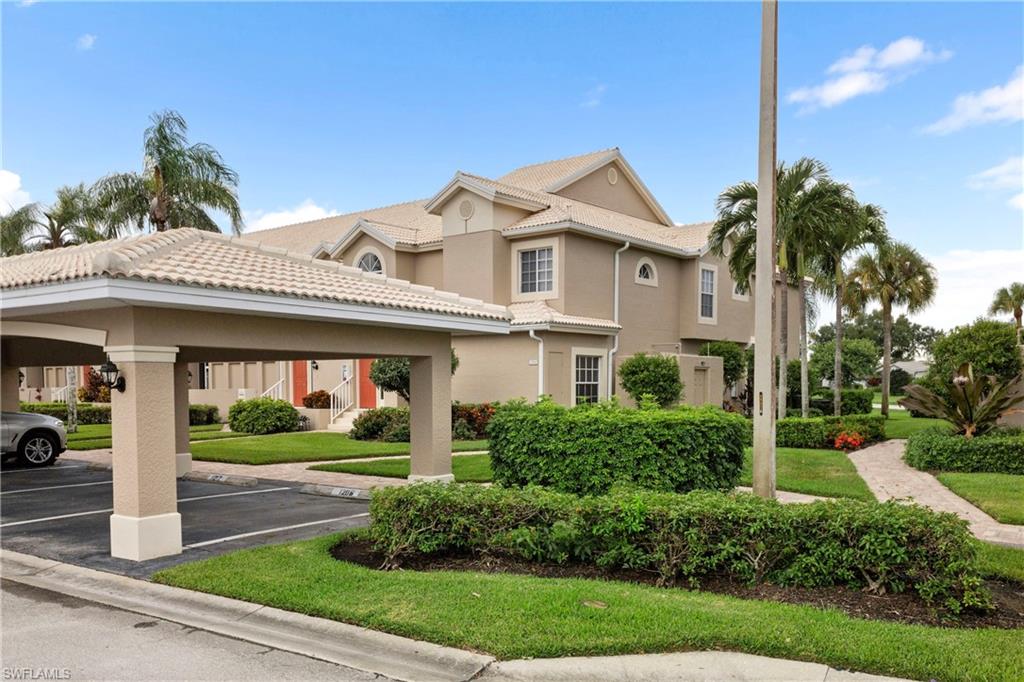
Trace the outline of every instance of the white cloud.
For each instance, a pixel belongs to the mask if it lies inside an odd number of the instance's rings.
[[[938,286],[935,301],[926,310],[910,316],[917,322],[942,329],[968,323],[985,314],[994,292],[998,289],[1020,279],[1020,274],[1024,267],[1024,249],[1011,250],[954,250],[938,255],[926,255],[937,270]]]
[[[1024,65],[1020,65],[1006,84],[994,86],[979,92],[969,92],[957,96],[948,115],[925,128],[925,132],[938,135],[945,135],[967,127],[996,122],[1012,122],[1024,120]]]
[[[39,2],[39,0],[22,0],[19,2],[19,6],[24,7],[29,7]]]
[[[259,210],[245,213],[246,226],[245,231],[249,233],[281,226],[320,219],[339,214],[334,209],[326,209],[316,204],[311,199],[307,199],[293,208],[267,212]]]
[[[1024,210],[1024,156],[1015,156],[1008,159],[1002,163],[973,175],[968,178],[967,185],[972,189],[982,191],[1017,190],[1018,194],[1014,195],[1008,202],[1010,206]]]
[[[809,113],[820,108],[830,108],[859,96],[883,91],[891,85],[904,79],[915,69],[927,64],[944,61],[952,57],[952,51],[931,49],[921,40],[910,35],[892,42],[880,50],[870,45],[861,46],[852,53],[842,57],[827,68],[826,74],[839,74],[818,85],[801,87],[791,91],[787,97],[788,102],[803,105],[799,113]]]
[[[580,106],[584,108],[594,108],[600,105],[607,90],[607,86],[603,83],[597,85],[586,92]]]
[[[87,51],[93,48],[97,40],[97,35],[87,33],[80,36],[76,41],[76,48],[81,51]]]
[[[21,179],[19,175],[8,170],[0,169],[0,215],[4,215],[9,212],[27,204],[31,202],[30,196],[28,192],[21,187]]]

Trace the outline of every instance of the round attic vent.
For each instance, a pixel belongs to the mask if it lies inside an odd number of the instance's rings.
[[[610,167],[607,172],[607,177],[609,184],[614,185],[618,182],[618,172],[614,167]]]
[[[473,216],[475,211],[475,207],[472,201],[467,199],[460,202],[458,210],[459,210],[459,214],[462,219],[467,220]]]

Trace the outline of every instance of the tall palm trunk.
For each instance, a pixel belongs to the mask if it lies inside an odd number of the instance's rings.
[[[883,360],[881,382],[881,391],[882,395],[881,408],[881,414],[888,419],[889,411],[889,404],[892,334],[892,317],[891,302],[883,295],[882,307],[883,329]]]
[[[786,272],[783,268],[781,272],[780,328],[778,391],[777,418],[782,419],[786,417],[788,402],[788,360],[789,350],[788,317],[789,299]]]
[[[801,276],[799,285],[800,331],[800,379],[801,401],[801,416],[806,419],[809,415],[809,381],[808,358],[807,325],[806,284],[805,278]]]
[[[836,309],[835,332],[834,376],[833,387],[834,415],[841,416],[842,388],[842,355],[843,325],[843,302],[845,295],[845,284],[839,267],[837,267]]]

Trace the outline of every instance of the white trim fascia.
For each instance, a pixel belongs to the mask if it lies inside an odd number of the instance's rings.
[[[509,330],[513,333],[521,331],[546,331],[568,333],[576,333],[609,336],[617,336],[622,329],[611,329],[600,327],[579,326],[575,325],[555,323],[538,323],[534,324],[515,325]]]
[[[5,313],[32,314],[64,309],[74,309],[79,304],[116,302],[131,305],[147,305],[155,307],[172,307],[242,314],[263,314],[286,318],[298,318],[423,329],[508,334],[510,325],[508,320],[481,319],[447,314],[340,303],[322,300],[144,281],[97,277],[78,281],[4,290],[0,310]]]
[[[685,249],[667,246],[632,236],[628,236],[607,230],[593,227],[572,221],[562,221],[558,222],[524,228],[503,228],[502,233],[507,239],[512,239],[568,230],[620,243],[627,239],[635,247],[640,247],[648,250],[684,258],[700,257],[706,253],[706,246],[699,249]]]
[[[613,161],[617,161],[625,172],[628,179],[639,192],[647,205],[665,226],[674,226],[674,223],[643,181],[617,148],[574,173],[544,188],[547,192],[556,193],[600,168]]]
[[[457,190],[464,189],[492,202],[532,211],[538,211],[551,207],[547,204],[510,196],[476,181],[459,172],[453,178],[446,186],[424,205],[424,209],[429,213],[440,215],[440,209]]]

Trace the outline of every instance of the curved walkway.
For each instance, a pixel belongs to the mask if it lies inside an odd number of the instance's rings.
[[[911,500],[937,511],[954,513],[967,521],[973,534],[981,540],[1024,549],[1024,527],[1000,523],[984,512],[948,489],[929,473],[912,468],[902,460],[906,440],[889,440],[852,453],[848,455],[860,475],[878,500],[885,501],[890,499]]]

